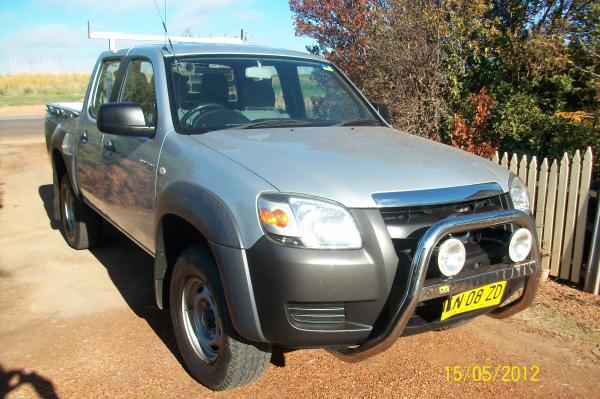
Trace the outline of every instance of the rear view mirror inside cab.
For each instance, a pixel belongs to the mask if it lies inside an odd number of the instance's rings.
[[[272,78],[273,71],[269,68],[264,68],[260,66],[255,66],[257,67],[247,67],[245,70],[245,77],[250,79],[267,80]]]

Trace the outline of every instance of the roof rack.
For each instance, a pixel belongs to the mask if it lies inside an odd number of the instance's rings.
[[[88,36],[89,39],[104,39],[109,41],[109,50],[114,52],[117,51],[117,47],[116,40],[130,40],[139,41],[162,42],[166,42],[168,38],[174,43],[202,43],[225,44],[244,44],[246,40],[245,41],[243,30],[241,31],[240,38],[223,36],[219,37],[199,37],[177,36],[155,35],[129,34],[118,32],[107,32],[91,31],[90,22],[87,20]]]

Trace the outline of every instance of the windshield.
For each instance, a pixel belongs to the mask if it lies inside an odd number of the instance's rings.
[[[168,61],[168,69],[171,75],[172,105],[174,116],[178,121],[180,129],[193,133],[200,133],[214,130],[252,128],[350,125],[382,125],[381,121],[330,64],[303,60],[295,60],[260,57],[211,58],[205,57],[179,57]]]

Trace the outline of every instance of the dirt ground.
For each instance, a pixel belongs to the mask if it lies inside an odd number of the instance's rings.
[[[152,259],[113,229],[107,227],[102,247],[91,251],[74,251],[67,246],[51,217],[52,189],[49,163],[40,137],[38,142],[0,142],[0,177],[4,206],[0,211],[0,398],[43,398],[117,397],[138,398],[201,397],[254,398],[315,397],[408,398],[519,397],[600,398],[600,297],[589,295],[555,283],[548,283],[542,288],[534,307],[508,320],[479,318],[461,327],[443,332],[433,332],[401,339],[392,349],[357,365],[344,363],[321,350],[307,350],[286,354],[286,367],[271,366],[257,383],[225,393],[212,393],[190,378],[179,361],[167,314],[158,310],[153,302],[152,283]],[[538,382],[503,382],[447,381],[445,366],[486,366],[539,366]]]

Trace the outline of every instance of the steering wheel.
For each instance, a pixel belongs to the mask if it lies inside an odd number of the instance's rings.
[[[186,112],[181,119],[181,123],[182,125],[187,123],[188,119],[190,119],[190,117],[196,113],[202,112],[206,112],[212,109],[227,109],[226,107],[221,104],[217,103],[203,103],[205,104],[201,104]]]

